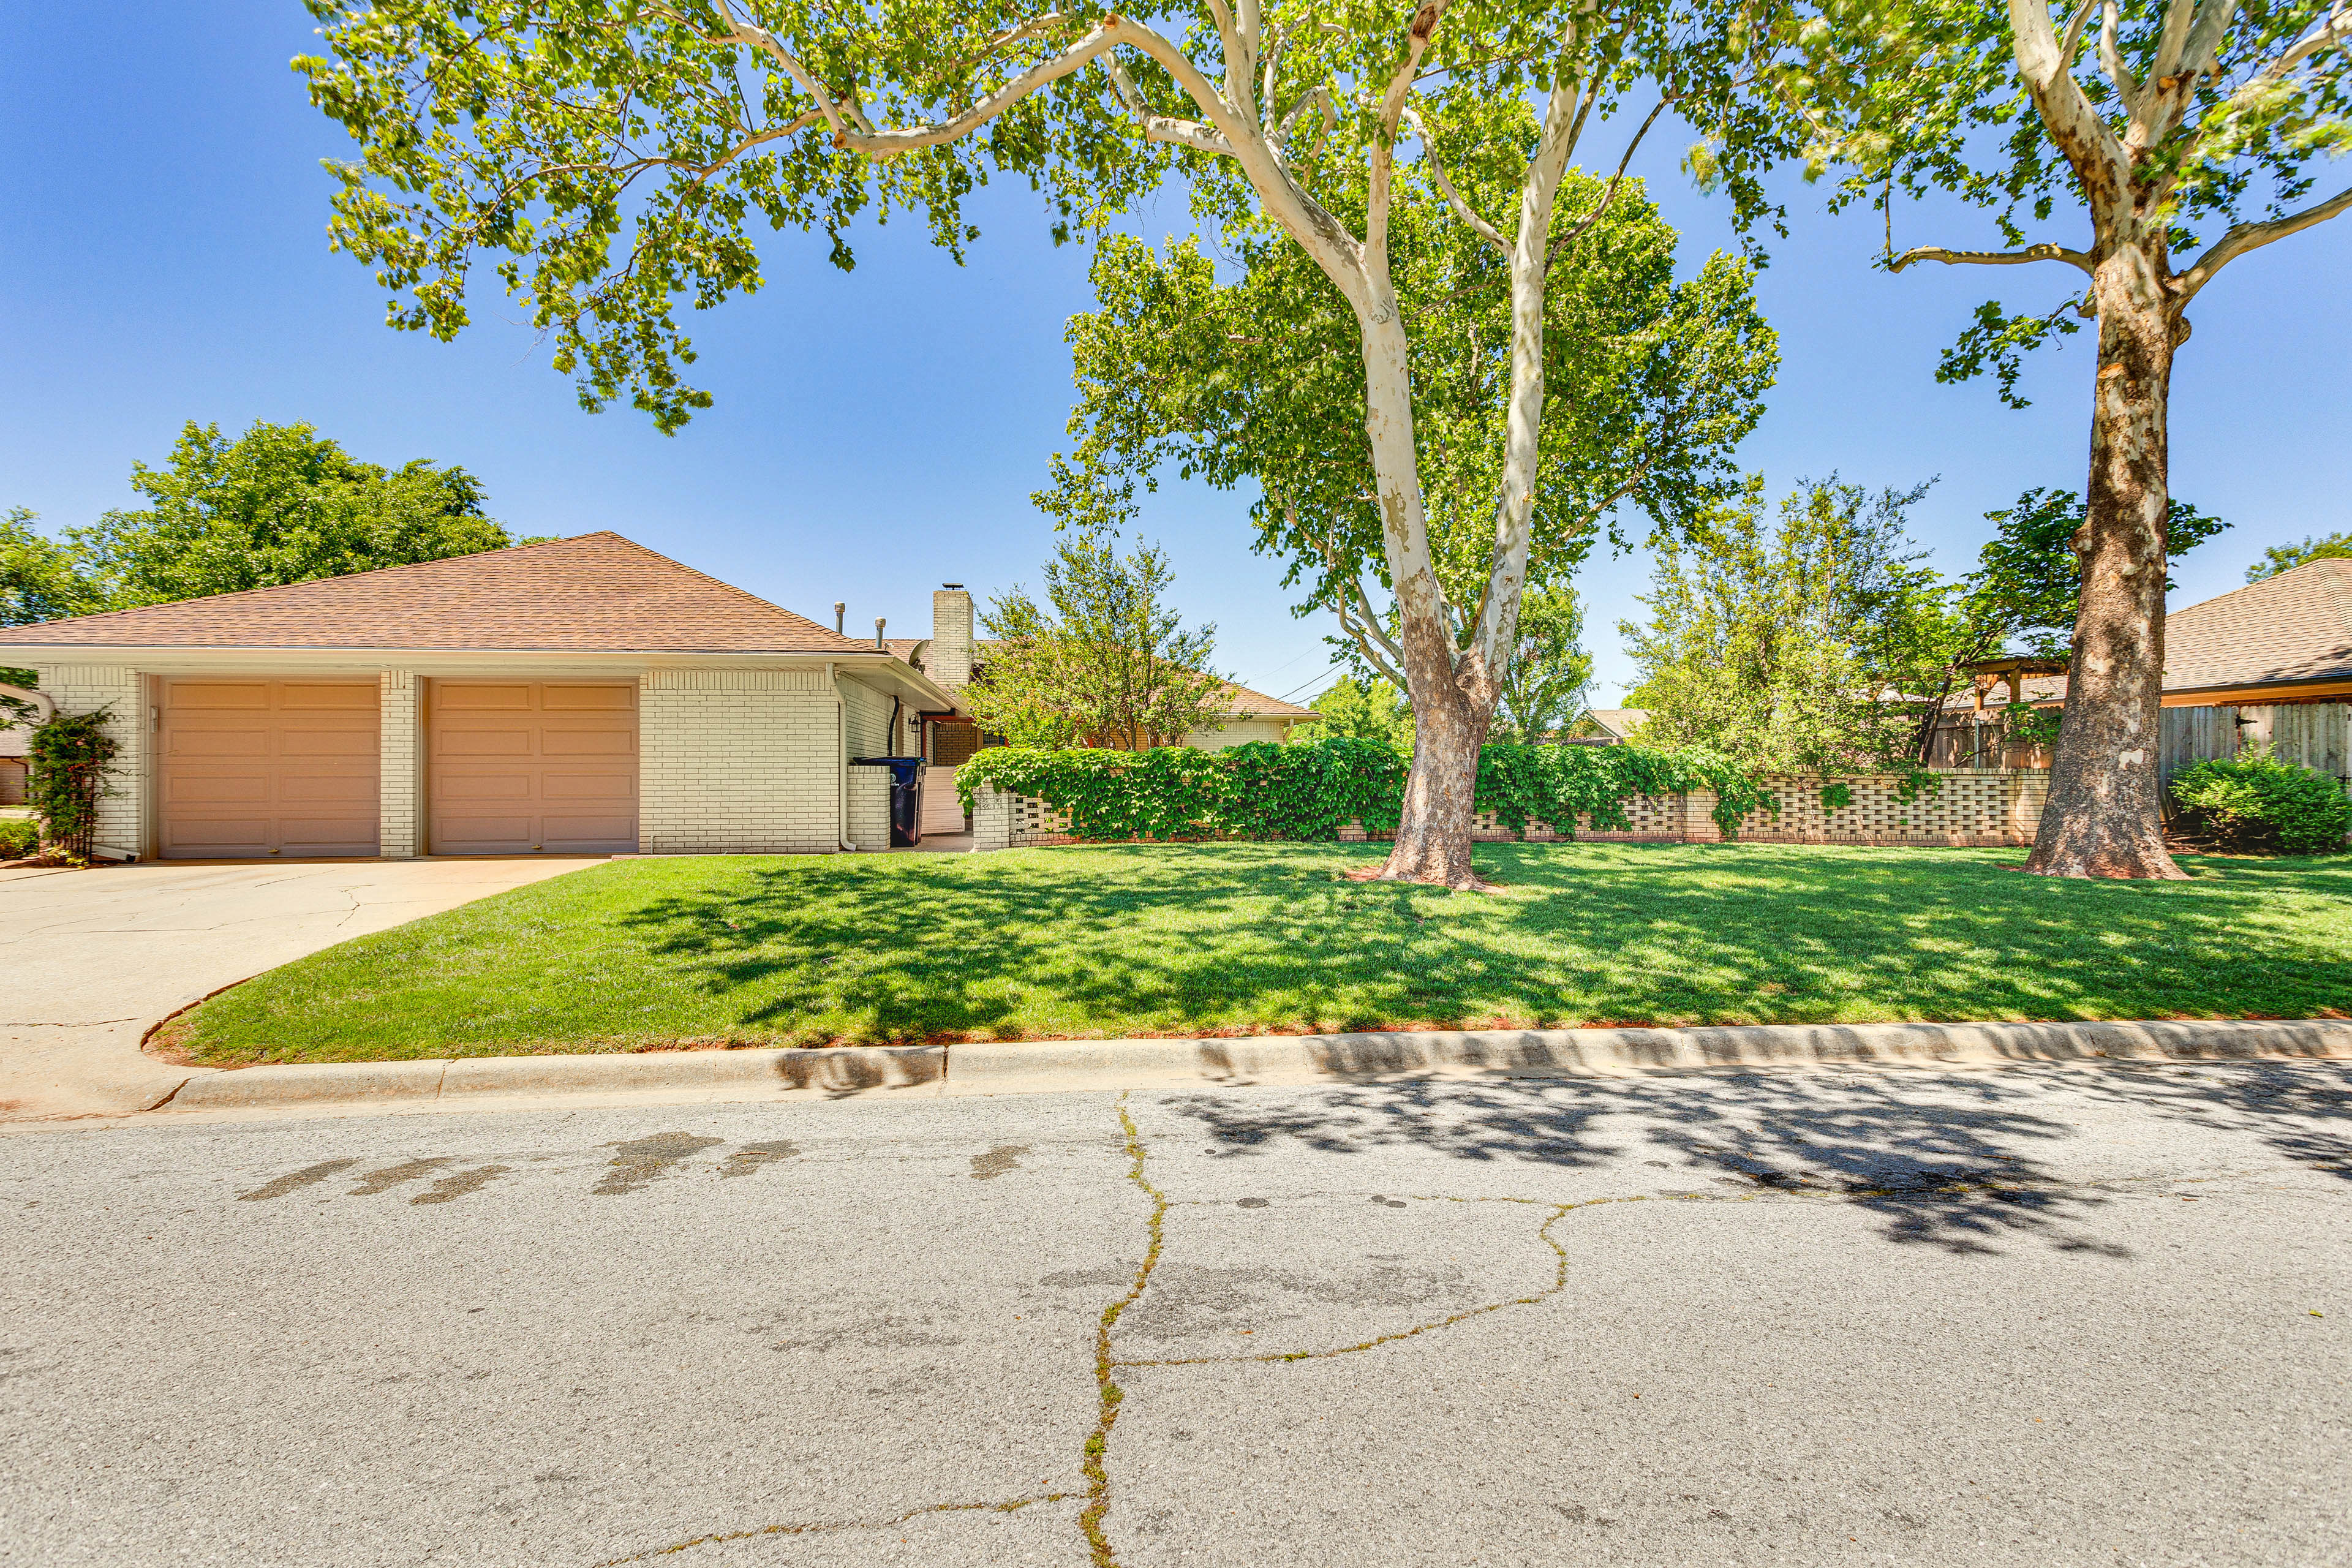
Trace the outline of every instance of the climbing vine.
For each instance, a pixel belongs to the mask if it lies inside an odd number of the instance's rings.
[[[120,749],[118,742],[104,731],[111,710],[103,708],[87,713],[55,713],[32,731],[28,752],[28,800],[42,826],[42,841],[55,854],[73,865],[88,864],[105,772]]]
[[[1374,836],[1393,833],[1400,818],[1410,753],[1383,742],[1336,737],[1304,745],[1244,744],[1216,752],[1173,747],[1139,752],[989,748],[958,769],[957,790],[967,811],[980,784],[1033,796],[1069,812],[1073,836],[1091,839],[1235,838],[1329,842],[1351,820]],[[1779,813],[1778,800],[1750,771],[1719,753],[1700,750],[1494,744],[1481,749],[1475,802],[1517,833],[1538,822],[1567,837],[1577,829],[1630,831],[1624,803],[1635,796],[1713,792],[1715,821],[1729,837],[1750,812]]]

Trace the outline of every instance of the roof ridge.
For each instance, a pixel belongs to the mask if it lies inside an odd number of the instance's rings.
[[[646,548],[608,529],[585,534],[541,540],[460,554],[291,582],[138,605],[0,628],[0,641],[9,634],[71,624],[83,624],[141,614],[171,605],[247,598],[330,582],[341,582],[420,569],[495,554],[510,554],[541,550],[607,537],[641,550]]]

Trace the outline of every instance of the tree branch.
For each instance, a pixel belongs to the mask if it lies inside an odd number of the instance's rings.
[[[1212,127],[1198,121],[1157,114],[1149,109],[1135,83],[1114,56],[1105,55],[1100,61],[1114,88],[1115,93],[1134,117],[1141,132],[1150,140],[1188,146],[1212,154],[1233,155],[1235,148]]]
[[[1402,116],[1422,142],[1436,184],[1447,203],[1457,217],[1489,245],[1507,256],[1510,245],[1489,222],[1477,214],[1457,192],[1447,175],[1434,142],[1418,111],[1407,105]]]
[[[2009,252],[1979,252],[1953,250],[1939,247],[1918,247],[1908,250],[1889,262],[1889,270],[1897,273],[1916,262],[1931,260],[1949,264],[2016,265],[2046,260],[2061,260],[2090,274],[2095,269],[2092,258],[2086,254],[2053,244],[2041,244]]]
[[[2352,187],[2348,187],[2333,197],[2283,218],[2267,222],[2234,225],[2189,268],[2174,280],[2175,293],[2184,302],[2194,296],[2221,267],[2243,254],[2352,210]]]
[[[1577,226],[1553,241],[1549,256],[1555,257],[1563,249],[1580,240],[1598,222],[1605,213],[1619,190],[1633,153],[1669,102],[1669,99],[1663,97],[1643,121],[1628,145],[1600,201]],[[1580,129],[1583,119],[1580,112],[1577,122]]]

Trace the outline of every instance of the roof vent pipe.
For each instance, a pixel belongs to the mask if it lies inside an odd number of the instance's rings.
[[[835,611],[835,630],[837,636],[845,635],[845,602],[835,602],[834,607]]]
[[[887,622],[885,617],[877,617],[875,624],[875,647],[877,650],[884,650],[886,647],[884,635]]]

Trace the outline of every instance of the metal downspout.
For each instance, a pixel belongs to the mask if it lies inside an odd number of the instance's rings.
[[[845,699],[839,685],[836,664],[829,660],[825,667],[827,679],[835,698],[836,720],[836,841],[839,850],[855,853],[857,847],[846,838],[846,789],[847,765],[845,731]]]

